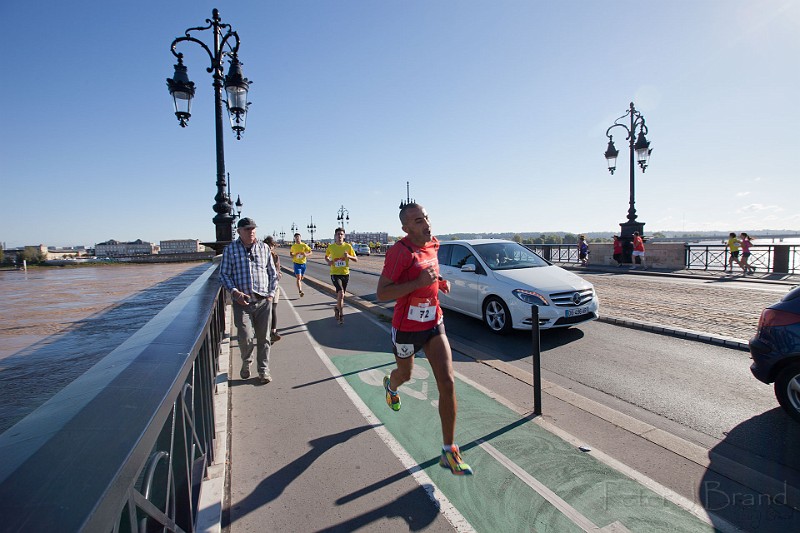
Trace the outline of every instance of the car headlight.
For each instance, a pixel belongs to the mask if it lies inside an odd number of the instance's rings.
[[[526,290],[518,289],[512,291],[513,295],[522,301],[530,305],[545,306],[549,305],[545,297],[537,292]]]

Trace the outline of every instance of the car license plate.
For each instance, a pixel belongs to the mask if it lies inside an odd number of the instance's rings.
[[[582,308],[571,309],[567,309],[565,312],[565,317],[571,317],[583,315],[588,313],[590,308],[586,307],[580,307]]]

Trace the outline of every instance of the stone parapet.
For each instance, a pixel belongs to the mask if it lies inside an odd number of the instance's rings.
[[[680,270],[685,268],[685,243],[649,243],[645,245],[646,255],[645,254],[646,262],[649,267],[666,269]],[[617,264],[613,257],[613,243],[590,243],[590,262],[594,264],[612,266]]]

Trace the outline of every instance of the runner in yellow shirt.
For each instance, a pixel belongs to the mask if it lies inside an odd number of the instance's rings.
[[[343,324],[343,314],[344,296],[349,280],[349,261],[357,262],[358,258],[351,244],[344,242],[345,231],[342,227],[335,230],[334,242],[327,247],[325,255],[326,263],[330,266],[331,280],[336,289],[337,301],[334,311],[335,317],[339,324]]]
[[[302,289],[302,282],[306,269],[306,265],[307,257],[312,254],[312,250],[307,244],[302,242],[300,233],[294,233],[294,242],[291,246],[290,251],[290,255],[292,259],[297,286],[300,296],[303,297],[304,293]]]
[[[733,273],[733,263],[735,262],[741,267],[741,263],[739,257],[741,241],[737,238],[735,232],[730,232],[729,237],[725,243],[730,252],[730,255],[728,261],[728,270],[724,271],[727,273]]]

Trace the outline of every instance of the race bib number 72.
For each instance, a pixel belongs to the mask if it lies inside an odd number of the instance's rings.
[[[429,299],[423,298],[412,298],[410,302],[407,319],[419,322],[426,322],[435,320],[436,316],[436,307],[431,304]]]

